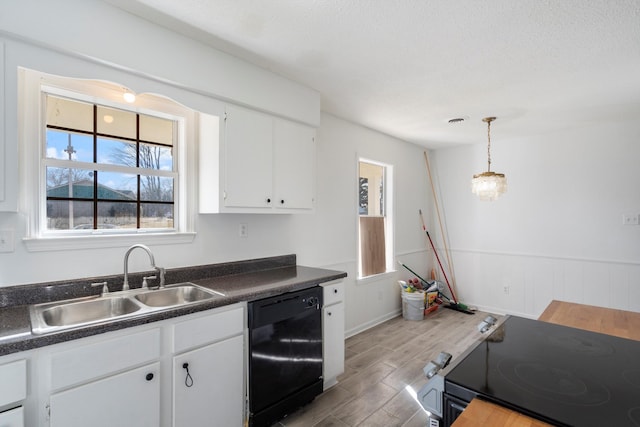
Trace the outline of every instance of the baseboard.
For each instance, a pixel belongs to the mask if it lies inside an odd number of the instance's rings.
[[[378,317],[356,327],[345,331],[345,338],[348,338],[380,324],[395,317],[399,316],[402,312],[401,308],[400,308],[382,316]]]

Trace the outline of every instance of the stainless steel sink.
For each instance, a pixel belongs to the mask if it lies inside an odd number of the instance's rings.
[[[42,334],[77,328],[124,319],[135,316],[140,316],[154,312],[209,300],[224,295],[191,283],[181,283],[157,290],[141,289],[110,293],[97,297],[88,297],[56,302],[32,305],[29,310],[31,320],[32,332],[36,334]]]
[[[142,293],[135,295],[134,298],[143,304],[150,307],[168,307],[181,305],[208,300],[217,296],[224,296],[216,292],[202,288],[192,284],[183,284]]]
[[[141,310],[141,306],[128,297],[122,296],[116,296],[112,297],[103,297],[80,301],[72,300],[62,302],[43,304],[32,306],[31,314],[32,328],[35,333],[39,333],[47,332],[62,328],[70,328],[89,325],[100,322],[117,319],[133,314]]]

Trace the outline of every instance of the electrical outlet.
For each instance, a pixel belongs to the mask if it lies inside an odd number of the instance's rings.
[[[248,236],[248,224],[246,223],[240,223],[239,228],[239,236],[242,238],[247,238]]]
[[[509,286],[504,286],[503,289],[504,294],[508,295],[509,293]]]
[[[639,225],[639,215],[637,214],[623,214],[623,225]]]
[[[14,230],[0,230],[0,252],[14,252]]]

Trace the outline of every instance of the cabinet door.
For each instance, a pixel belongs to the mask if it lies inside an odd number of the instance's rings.
[[[209,426],[216,427],[239,426],[243,425],[244,381],[243,369],[244,365],[243,336],[237,336],[232,338],[192,351],[174,357],[174,427],[188,427]]]
[[[85,427],[89,425],[93,427],[112,427],[117,426],[140,427],[156,427],[160,425],[160,394],[159,363],[149,365],[99,380],[61,392],[52,395],[50,399],[50,427]]]
[[[272,140],[273,136],[273,125],[271,117],[257,112],[234,107],[227,107],[225,121],[225,143],[224,160],[225,164],[224,205],[228,207],[261,207],[268,208],[272,206],[273,195],[272,191],[273,185],[272,175],[273,165]]]
[[[345,343],[344,332],[344,322],[345,318],[343,301],[323,308],[323,364],[325,384],[325,389],[336,383],[336,377],[344,372]]]
[[[275,161],[274,174],[275,207],[289,209],[313,209],[315,194],[315,129],[310,127],[277,118],[274,122],[274,157]]]

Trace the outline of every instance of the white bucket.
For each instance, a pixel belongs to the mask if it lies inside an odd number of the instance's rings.
[[[424,292],[420,291],[410,292],[405,292],[403,290],[401,295],[402,301],[402,311],[404,319],[409,320],[423,320],[425,307],[424,305],[425,301],[425,296]]]

